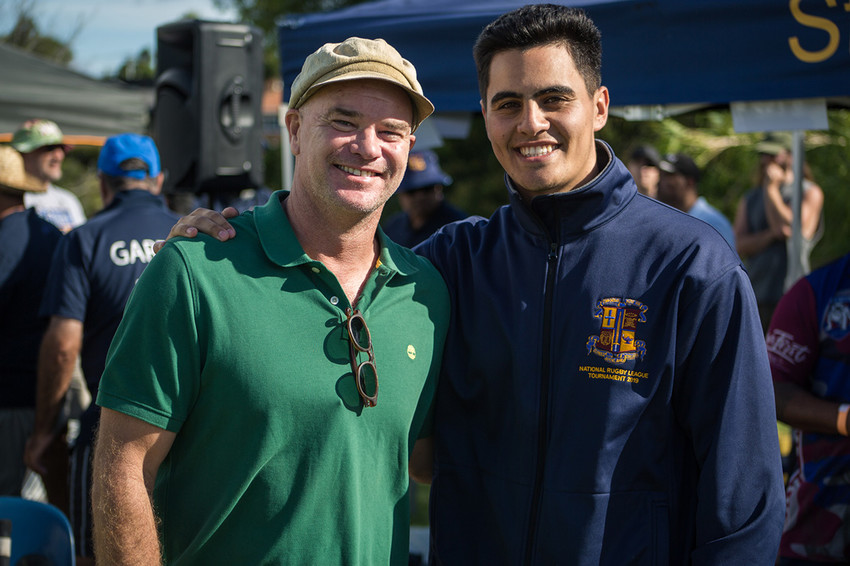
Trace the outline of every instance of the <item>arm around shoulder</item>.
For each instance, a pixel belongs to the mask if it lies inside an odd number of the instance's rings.
[[[193,238],[200,232],[207,234],[222,241],[235,237],[235,230],[227,220],[238,216],[238,211],[232,207],[227,207],[220,213],[213,210],[201,208],[196,209],[189,214],[180,218],[170,231],[165,240],[156,241],[153,248],[154,253],[158,253],[167,240],[176,237],[184,237]]]

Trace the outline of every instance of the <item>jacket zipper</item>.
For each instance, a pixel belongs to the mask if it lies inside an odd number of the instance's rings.
[[[525,564],[531,566],[533,558],[543,489],[548,439],[549,405],[551,332],[552,308],[554,297],[554,285],[557,277],[558,249],[557,243],[550,241],[550,249],[547,259],[547,274],[544,304],[543,333],[541,375],[539,401],[538,436],[535,481],[532,496],[532,502],[526,541]]]

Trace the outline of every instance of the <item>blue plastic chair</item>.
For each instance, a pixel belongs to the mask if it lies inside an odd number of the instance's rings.
[[[54,506],[48,504],[16,497],[2,496],[0,500],[0,519],[8,519],[12,521],[11,542],[11,566],[17,566],[22,558],[28,558],[20,564],[32,563],[43,564],[45,558],[51,566],[75,566],[75,549],[73,535],[69,521],[63,513]]]

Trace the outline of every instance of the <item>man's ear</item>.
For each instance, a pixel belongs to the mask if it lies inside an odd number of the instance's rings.
[[[608,117],[609,111],[610,96],[607,87],[601,85],[594,94],[594,101],[597,112],[594,118],[594,132],[601,130],[606,125]]]
[[[301,117],[299,111],[296,109],[291,109],[286,112],[284,119],[290,141],[290,148],[292,155],[297,156],[300,152],[300,137],[299,139]]]
[[[163,172],[160,172],[154,179],[154,186],[150,192],[155,195],[159,195],[161,192],[165,177]]]

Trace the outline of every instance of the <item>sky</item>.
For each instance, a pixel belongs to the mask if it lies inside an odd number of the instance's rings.
[[[53,36],[62,41],[71,40],[71,46],[74,57],[70,66],[76,70],[97,78],[106,73],[116,72],[125,59],[135,57],[145,46],[155,55],[156,50],[156,27],[176,21],[189,12],[197,13],[203,20],[235,22],[235,12],[220,12],[213,4],[212,0],[30,0],[35,7],[35,19],[41,34]],[[13,0],[0,0],[0,34],[8,33],[15,20],[14,8],[18,3]],[[79,27],[79,32],[75,37],[71,37]]]

